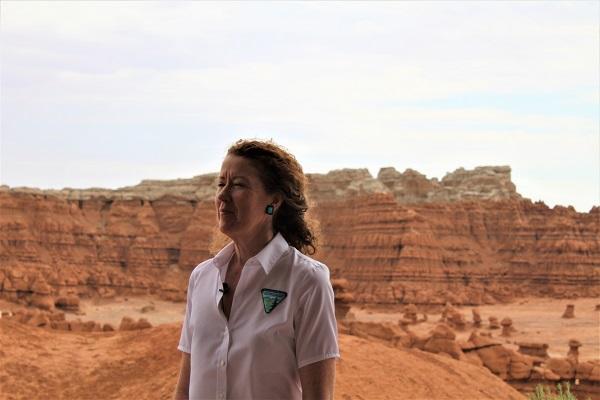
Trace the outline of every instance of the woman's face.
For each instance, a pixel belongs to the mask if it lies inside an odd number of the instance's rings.
[[[217,184],[218,184],[215,200],[219,230],[234,240],[248,236],[265,229],[272,229],[272,216],[266,214],[265,209],[268,204],[273,204],[274,196],[267,194],[259,177],[259,173],[250,160],[243,157],[232,155],[227,155],[223,162]]]

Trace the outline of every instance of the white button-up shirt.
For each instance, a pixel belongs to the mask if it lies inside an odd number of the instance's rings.
[[[215,257],[200,264],[193,270],[189,281],[186,313],[178,349],[191,355],[191,366],[189,396],[191,400],[210,399],[301,399],[302,393],[298,369],[312,363],[339,356],[333,294],[327,267],[289,246],[281,234],[277,234],[258,254],[248,260],[242,270],[233,300],[229,320],[226,319],[219,304],[223,295],[221,291],[230,259],[234,252],[233,243],[228,244]]]

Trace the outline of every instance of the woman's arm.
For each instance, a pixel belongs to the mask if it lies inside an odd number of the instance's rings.
[[[307,365],[299,369],[299,373],[302,387],[302,400],[332,400],[333,396],[335,379],[335,358],[331,358]]]
[[[179,376],[178,382],[176,387],[174,396],[174,400],[188,400],[189,398],[190,367],[191,362],[191,358],[189,353],[182,352],[182,358]]]

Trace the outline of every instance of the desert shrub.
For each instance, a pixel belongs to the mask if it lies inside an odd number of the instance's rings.
[[[571,393],[570,389],[570,385],[567,381],[564,391],[560,383],[557,386],[557,394],[553,394],[549,387],[546,387],[540,384],[536,386],[534,393],[529,396],[527,400],[577,400],[577,398]]]

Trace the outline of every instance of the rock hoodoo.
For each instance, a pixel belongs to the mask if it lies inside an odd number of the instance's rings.
[[[512,319],[511,319],[507,317],[502,319],[501,323],[502,329],[501,336],[508,337],[515,331],[514,327],[512,326],[513,324]]]
[[[491,316],[488,318],[489,322],[489,329],[493,329],[492,330],[496,329],[500,329],[500,327],[501,327],[497,317],[493,316]]]
[[[569,359],[572,363],[577,364],[578,362],[579,356],[579,352],[578,348],[582,346],[581,342],[575,339],[572,339],[568,342],[569,346],[569,350],[567,355],[567,359]]]
[[[545,359],[549,358],[547,351],[549,346],[545,343],[523,342],[518,342],[517,345],[519,346],[518,351],[523,354]]]
[[[575,317],[574,311],[574,307],[576,307],[572,304],[568,304],[562,316],[562,318],[570,319]]]
[[[422,345],[419,346],[422,350],[434,353],[445,353],[456,359],[460,359],[463,353],[457,342],[455,341],[456,335],[452,329],[447,325],[443,323],[439,323],[429,334],[429,336],[422,341]]]
[[[480,315],[479,310],[474,308],[472,311],[473,325],[475,328],[479,328],[481,326],[481,322],[482,320]]]
[[[404,320],[408,323],[415,323],[418,321],[418,317],[417,312],[418,312],[417,307],[413,304],[409,304],[404,308],[403,315],[403,320]]]

